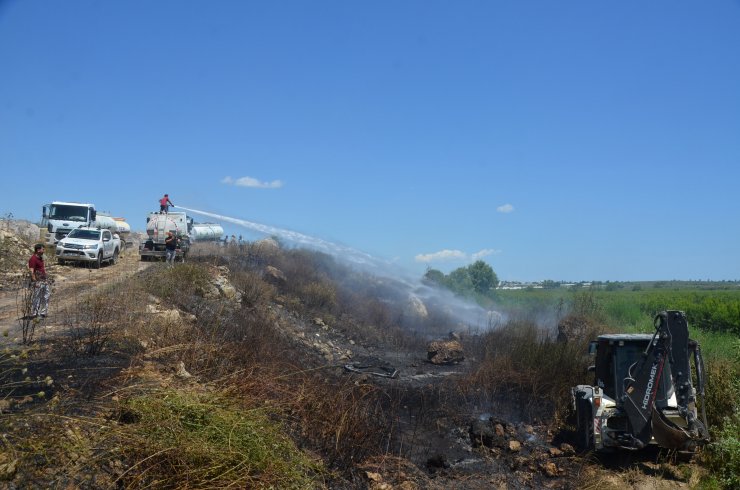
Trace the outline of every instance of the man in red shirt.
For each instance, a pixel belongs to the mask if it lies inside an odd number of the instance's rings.
[[[163,198],[160,199],[160,214],[164,213],[167,214],[168,212],[169,206],[173,206],[174,208],[174,204],[169,200],[168,194],[164,194]]]
[[[33,289],[31,314],[33,317],[40,316],[45,319],[48,311],[48,305],[51,293],[45,269],[45,265],[43,257],[44,251],[44,244],[36,244],[34,247],[34,253],[29,260],[28,267],[30,272]]]

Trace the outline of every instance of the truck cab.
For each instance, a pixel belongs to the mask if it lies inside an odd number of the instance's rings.
[[[45,236],[41,237],[43,241],[49,245],[54,245],[68,235],[70,231],[81,226],[91,225],[95,221],[97,214],[94,204],[73,202],[55,201],[43,206],[41,224],[42,232]]]

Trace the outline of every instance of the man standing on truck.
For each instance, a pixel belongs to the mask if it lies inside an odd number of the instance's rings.
[[[173,266],[176,253],[177,243],[177,239],[172,232],[173,231],[168,231],[165,239],[166,255],[166,261],[168,265]]]
[[[48,311],[48,305],[51,293],[49,284],[45,269],[45,265],[43,257],[44,251],[44,245],[39,243],[34,246],[34,253],[29,260],[28,265],[31,278],[31,285],[33,289],[31,311],[31,315],[34,319],[39,316],[46,318]]]
[[[170,200],[168,196],[168,194],[164,194],[163,198],[160,199],[160,214],[165,213],[163,214],[167,214],[169,206],[175,207],[173,206],[175,206]]]

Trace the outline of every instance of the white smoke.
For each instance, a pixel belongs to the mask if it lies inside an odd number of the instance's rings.
[[[275,236],[285,241],[323,252],[336,258],[351,263],[364,269],[379,277],[383,275],[389,279],[398,295],[408,301],[415,302],[418,298],[428,305],[434,305],[443,310],[461,324],[475,330],[486,330],[501,325],[504,319],[499,312],[485,310],[476,304],[457,297],[452,292],[427,285],[408,273],[404,273],[397,265],[377,258],[358,250],[297,232],[257,223],[241,219],[180,206],[178,208],[224,222],[228,222],[270,236]]]

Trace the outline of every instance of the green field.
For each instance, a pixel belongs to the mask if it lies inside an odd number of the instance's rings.
[[[665,310],[681,310],[685,312],[690,325],[692,338],[699,341],[707,358],[722,358],[740,364],[740,289],[710,288],[709,283],[697,283],[693,289],[690,283],[672,283],[674,287],[654,288],[652,284],[645,288],[632,286],[610,290],[602,289],[567,289],[563,288],[543,289],[497,290],[495,294],[495,304],[502,309],[518,312],[550,312],[556,319],[572,311],[596,318],[611,330],[626,332],[653,332],[652,320],[658,312]],[[725,283],[714,283],[721,286]]]

